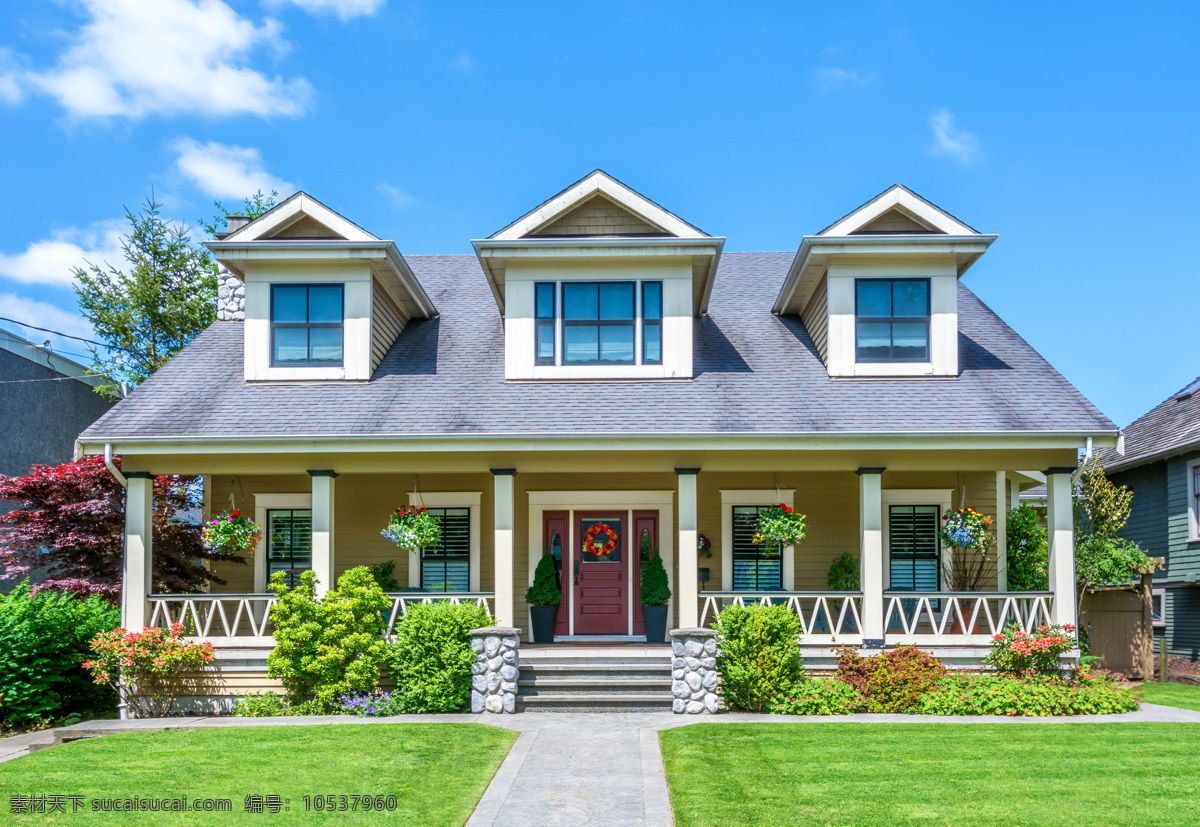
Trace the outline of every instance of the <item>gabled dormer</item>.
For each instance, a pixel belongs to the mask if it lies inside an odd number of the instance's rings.
[[[505,322],[506,378],[511,380],[598,379],[676,379],[692,377],[692,319],[706,312],[724,239],[710,236],[598,169],[491,236],[472,242]]]
[[[392,241],[378,238],[301,191],[252,221],[232,223],[223,238],[206,244],[220,263],[245,283],[245,380],[252,381],[368,380],[410,318],[436,316],[436,309]]]
[[[814,236],[804,237],[772,310],[778,315],[800,315],[832,377],[949,376],[958,375],[958,332],[957,281],[997,237],[982,234],[898,183]]]

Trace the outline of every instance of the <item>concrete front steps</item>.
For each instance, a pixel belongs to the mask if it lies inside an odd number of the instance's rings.
[[[671,710],[671,651],[668,645],[649,645],[585,647],[558,644],[545,647],[523,647],[520,651],[520,671],[517,700],[518,711],[571,712],[662,712]]]

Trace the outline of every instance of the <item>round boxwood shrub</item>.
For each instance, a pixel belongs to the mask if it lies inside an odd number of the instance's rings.
[[[789,689],[803,674],[799,643],[801,629],[798,618],[784,605],[765,606],[756,605],[751,607],[729,606],[722,610],[715,624],[720,654],[717,659],[723,695],[728,704],[751,711],[764,711],[772,699]]]
[[[394,641],[390,650],[390,664],[405,711],[415,713],[458,712],[469,705],[471,687],[471,667],[475,657],[471,649],[470,629],[491,626],[496,622],[485,608],[472,604],[456,605],[444,601],[425,604],[410,605],[396,624]]]

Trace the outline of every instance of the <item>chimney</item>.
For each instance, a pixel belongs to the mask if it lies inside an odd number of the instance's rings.
[[[217,315],[218,321],[244,321],[245,287],[241,280],[222,266],[219,271],[218,282]]]
[[[245,227],[251,220],[250,216],[240,215],[227,215],[226,220],[226,235],[231,234]]]

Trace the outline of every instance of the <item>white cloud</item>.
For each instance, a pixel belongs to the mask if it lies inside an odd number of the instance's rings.
[[[95,225],[88,229],[71,228],[57,232],[50,238],[33,242],[22,252],[11,255],[0,253],[0,275],[26,284],[44,284],[69,288],[73,282],[73,268],[86,266],[90,263],[103,267],[106,263],[121,266],[124,262],[119,239],[126,226],[119,219]]]
[[[0,48],[0,102],[13,103],[20,101],[23,96],[23,89],[21,83],[23,72],[20,66],[22,58],[10,49]]]
[[[312,14],[332,13],[337,15],[343,21],[348,20],[354,17],[372,15],[385,4],[387,0],[274,0],[275,4],[291,3]]]
[[[386,182],[383,182],[377,185],[377,190],[386,196],[395,208],[401,209],[415,203],[416,199],[401,189]]]
[[[26,74],[27,81],[59,100],[69,113],[78,117],[129,116],[183,112],[211,115],[253,114],[295,116],[303,113],[312,89],[304,78],[270,77],[248,65],[255,57],[288,49],[278,22],[268,19],[259,24],[241,16],[222,0],[80,0],[91,19],[77,32],[53,69]]]
[[[877,75],[873,73],[865,74],[837,67],[825,67],[815,71],[813,75],[813,83],[821,93],[842,89],[853,88],[861,88],[877,80]]]
[[[466,74],[473,72],[475,68],[475,64],[469,55],[464,53],[455,58],[450,64],[451,68]]]
[[[215,142],[201,144],[190,138],[182,138],[174,145],[179,154],[175,165],[206,194],[218,199],[227,198],[242,199],[260,190],[265,193],[275,190],[286,196],[296,188],[290,183],[274,176],[265,170],[258,149],[227,145]]]
[[[933,133],[934,142],[930,149],[933,155],[948,157],[965,164],[974,161],[980,153],[980,142],[976,135],[956,127],[954,115],[948,109],[940,109],[930,116],[929,123]]]
[[[0,293],[0,314],[17,322],[89,339],[96,339],[96,335],[86,320],[74,312],[68,311],[49,303],[36,300],[12,293]],[[71,359],[87,353],[88,345],[76,340],[29,328],[22,325],[5,322],[4,327],[38,344],[50,339],[52,349],[71,354]]]

